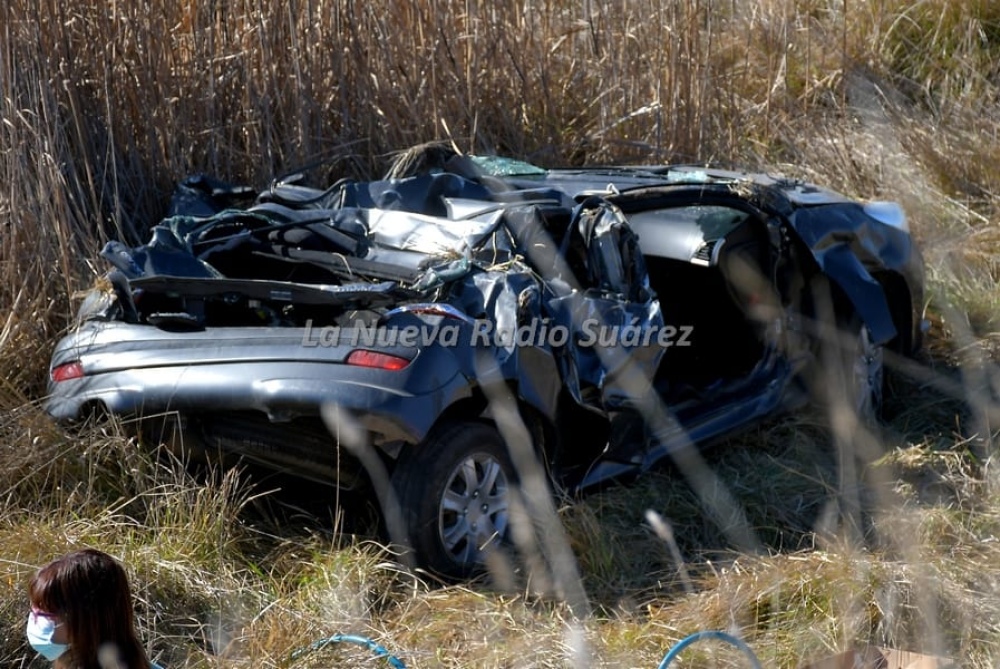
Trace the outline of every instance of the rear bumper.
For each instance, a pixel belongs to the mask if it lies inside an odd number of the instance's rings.
[[[279,360],[166,365],[113,370],[49,384],[45,410],[57,420],[75,420],[97,407],[119,416],[148,417],[170,412],[200,414],[257,410],[272,422],[284,422],[305,416],[320,416],[325,406],[338,406],[380,440],[422,441],[442,411],[453,402],[470,394],[469,383],[447,359],[447,352],[425,350],[403,371],[360,368],[340,363]]]

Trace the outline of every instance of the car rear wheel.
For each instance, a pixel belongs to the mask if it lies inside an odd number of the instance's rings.
[[[494,425],[479,421],[463,421],[449,424],[403,455],[395,468],[392,478],[409,543],[420,565],[442,576],[460,578],[468,576],[482,569],[489,554],[506,543],[510,519],[511,496],[515,480],[514,470],[505,444]]]

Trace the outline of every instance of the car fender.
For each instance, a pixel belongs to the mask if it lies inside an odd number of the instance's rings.
[[[883,223],[866,214],[862,206],[856,203],[839,203],[798,209],[789,218],[790,227],[809,250],[819,269],[834,284],[839,287],[869,329],[876,344],[886,344],[898,335],[883,285],[873,276],[873,272],[889,270],[905,275],[912,271],[913,243],[907,232]]]
[[[432,344],[424,348],[414,362],[420,373],[439,375],[446,371],[450,381],[438,390],[444,400],[442,407],[424,424],[428,427],[453,404],[462,402],[489,380],[498,379],[515,389],[519,401],[550,417],[555,416],[562,383],[557,362],[551,348],[545,340],[544,331],[525,330],[531,334],[528,342],[502,342],[495,325],[483,330],[485,321],[471,319],[449,305],[414,305],[394,311],[385,322],[387,326],[428,328]],[[452,338],[441,335],[445,328],[454,328]],[[504,317],[516,320],[516,314],[504,313]]]

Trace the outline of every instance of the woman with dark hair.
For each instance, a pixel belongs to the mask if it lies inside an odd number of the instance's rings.
[[[110,555],[94,549],[84,549],[67,554],[43,566],[31,579],[28,590],[31,607],[27,627],[27,634],[30,645],[47,659],[54,662],[55,669],[160,669],[147,658],[135,630],[132,598],[127,576],[122,566]]]

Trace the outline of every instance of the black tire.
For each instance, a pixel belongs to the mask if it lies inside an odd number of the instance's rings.
[[[401,456],[392,474],[392,482],[405,532],[417,564],[438,575],[448,578],[465,578],[483,570],[487,556],[507,543],[511,512],[511,498],[516,480],[514,467],[500,434],[492,424],[480,421],[463,421],[445,424],[421,444],[411,448]]]
[[[856,316],[851,322],[846,333],[853,345],[848,351],[847,361],[849,365],[848,392],[852,402],[851,406],[862,421],[875,424],[881,417],[884,397],[885,382],[884,353],[883,347],[874,343],[868,328]]]
[[[837,319],[836,326],[820,334],[817,344],[816,361],[809,373],[809,380],[813,393],[820,398],[824,407],[831,411],[838,407],[846,407],[864,424],[874,425],[880,419],[883,403],[885,380],[883,347],[874,343],[868,328],[855,312]]]

